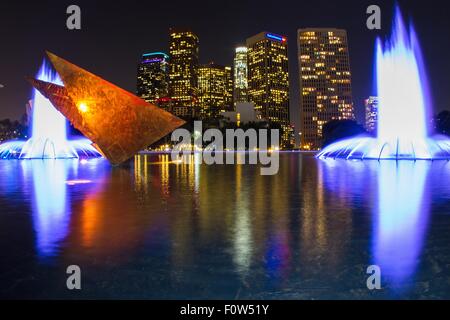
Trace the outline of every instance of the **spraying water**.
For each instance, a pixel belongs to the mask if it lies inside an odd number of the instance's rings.
[[[10,141],[0,145],[0,158],[39,159],[52,159],[63,158],[96,157],[101,156],[86,138],[79,138],[72,140],[68,140],[67,133],[67,122],[65,117],[58,111],[53,106],[50,101],[46,98],[38,91],[34,88],[33,93],[32,118],[32,133],[31,138],[27,141]],[[38,74],[37,79],[56,84],[63,85],[62,81],[56,73],[44,61]]]
[[[327,147],[319,153],[318,157],[327,158],[325,157],[352,159],[434,159],[450,159],[450,139],[443,136],[430,137],[427,125],[427,116],[431,111],[430,95],[428,91],[428,84],[420,47],[415,31],[411,24],[407,29],[398,6],[396,10],[391,38],[384,43],[378,38],[376,45],[376,70],[379,105],[377,137],[359,136],[337,142]]]

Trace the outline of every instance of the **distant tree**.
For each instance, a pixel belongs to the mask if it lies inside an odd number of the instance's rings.
[[[435,132],[439,134],[450,135],[450,111],[446,110],[441,112],[436,116],[435,115],[434,122]]]
[[[3,119],[5,120],[0,120],[0,141],[4,141],[14,139],[22,139],[26,138],[28,130],[28,128],[23,124],[16,120],[14,121],[9,120],[11,119]]]
[[[3,129],[9,129],[11,127],[12,123],[10,119],[2,119],[4,120],[0,120],[0,127]]]
[[[20,121],[15,121],[14,124],[14,130],[16,133],[16,137],[19,139],[24,139],[28,137],[29,129],[28,125]]]
[[[355,121],[351,120],[333,120],[328,122],[324,125],[322,129],[323,137],[323,147],[324,147],[337,141],[340,140],[361,134],[366,133],[363,127]]]

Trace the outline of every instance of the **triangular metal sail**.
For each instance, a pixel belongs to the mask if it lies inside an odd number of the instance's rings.
[[[178,127],[183,125],[185,121],[163,110],[87,71],[51,53],[47,52],[51,62],[64,83],[64,87],[34,79],[29,79],[32,85],[51,101],[54,106],[81,132],[94,143],[95,147],[113,164],[119,164],[130,158],[136,153],[165,136]]]

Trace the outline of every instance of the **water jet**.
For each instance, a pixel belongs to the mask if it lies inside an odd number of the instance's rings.
[[[431,108],[431,100],[428,88],[428,83],[419,43],[413,25],[406,27],[398,6],[395,11],[395,16],[391,38],[384,43],[378,38],[376,44],[376,80],[379,101],[378,130],[376,137],[366,136],[357,136],[337,142],[324,148],[316,157],[321,158],[327,158],[393,160],[450,160],[450,139],[445,136],[432,136],[427,125],[427,121]]]
[[[67,120],[60,112],[56,110],[50,101],[46,98],[37,90],[33,88],[33,96],[31,134],[31,138],[26,141],[15,140],[6,142],[0,145],[0,159],[57,159],[78,158],[101,157],[100,153],[92,146],[90,141],[83,137],[73,137],[73,139],[68,139],[67,132]],[[60,85],[64,85],[56,72],[44,61],[37,76],[38,79]]]

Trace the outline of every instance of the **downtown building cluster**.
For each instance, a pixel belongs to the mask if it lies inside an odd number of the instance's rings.
[[[137,94],[144,99],[180,117],[187,119],[191,118],[204,120],[217,119],[231,113],[237,113],[249,104],[255,113],[255,121],[265,121],[272,127],[281,129],[281,148],[293,147],[295,143],[294,129],[290,115],[288,40],[285,36],[267,32],[262,32],[246,39],[245,46],[236,47],[232,66],[224,66],[212,63],[206,64],[199,64],[199,37],[189,29],[169,29],[169,53],[157,52],[143,54],[138,69]],[[300,147],[305,150],[319,150],[322,142],[322,128],[330,120],[355,119],[352,98],[350,66],[346,31],[338,29],[299,29],[297,38],[300,86]],[[235,116],[239,125],[240,113]]]

